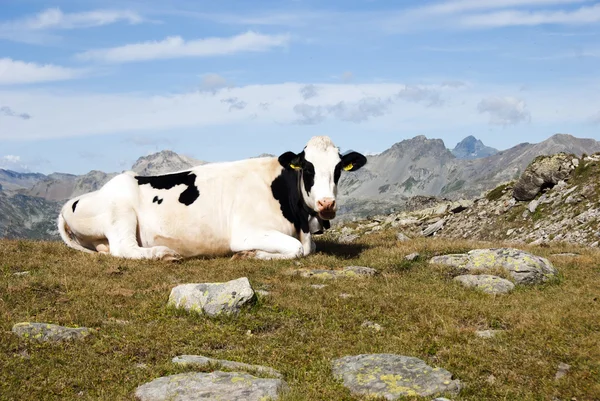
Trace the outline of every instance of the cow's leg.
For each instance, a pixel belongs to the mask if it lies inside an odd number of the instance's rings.
[[[145,248],[139,246],[137,239],[137,217],[134,210],[126,207],[114,208],[111,214],[111,224],[106,230],[106,237],[108,240],[108,249],[111,255],[118,257],[133,259],[177,260],[181,258],[179,254],[170,248],[163,246],[157,246]]]
[[[304,249],[302,243],[295,238],[277,231],[272,230],[270,231],[261,231],[252,233],[236,238],[232,241],[231,248],[233,252],[241,252],[247,255],[250,251],[250,255],[258,259],[262,259],[266,260],[273,259],[291,259],[298,258],[304,255]]]
[[[300,239],[304,249],[304,256],[307,256],[315,252],[316,252],[316,245],[314,241],[313,242],[311,233],[305,233],[301,232]]]

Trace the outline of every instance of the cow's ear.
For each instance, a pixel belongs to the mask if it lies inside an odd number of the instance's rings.
[[[279,162],[284,168],[298,171],[303,168],[303,159],[302,154],[298,155],[293,152],[289,151],[283,154],[278,158]]]
[[[355,171],[367,164],[367,158],[363,155],[357,152],[350,152],[342,157],[341,164],[343,170],[348,171]]]

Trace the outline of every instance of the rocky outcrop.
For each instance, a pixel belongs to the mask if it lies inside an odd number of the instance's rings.
[[[349,389],[355,396],[380,397],[390,400],[394,400],[409,396],[412,397],[419,396],[423,397],[439,395],[443,393],[451,393],[458,394],[461,387],[460,381],[454,380],[451,373],[443,369],[430,367],[423,361],[417,358],[390,354],[378,354],[370,355],[349,356],[335,360],[332,368],[334,376],[338,379],[343,381],[343,385]]]
[[[492,294],[505,294],[511,292],[516,286],[508,280],[492,275],[462,275],[454,278],[454,280],[460,283],[467,288],[475,288],[485,293]]]
[[[175,287],[171,292],[168,302],[168,306],[189,311],[207,315],[211,317],[222,315],[231,315],[238,314],[243,306],[250,304],[255,300],[255,294],[247,278],[244,277],[239,279],[223,283],[212,283],[186,284]]]
[[[458,143],[456,147],[451,151],[453,155],[459,159],[464,159],[469,160],[483,158],[491,156],[497,154],[498,150],[484,145],[482,141],[477,139],[473,136],[468,136]]]
[[[65,327],[53,324],[24,322],[16,324],[12,327],[12,332],[18,336],[27,339],[42,342],[46,342],[57,343],[67,341],[82,340],[91,334],[92,330],[84,327],[74,328]]]
[[[561,153],[555,155],[538,157],[530,164],[515,185],[513,189],[513,197],[519,201],[529,201],[533,199],[545,188],[550,188],[567,179],[573,170],[579,162],[574,156]]]
[[[176,364],[186,366],[190,365],[200,367],[207,367],[217,365],[226,369],[238,371],[255,372],[277,378],[283,378],[282,374],[274,369],[268,367],[237,362],[210,358],[198,355],[184,355],[173,358],[172,362]]]
[[[278,400],[282,392],[287,391],[288,387],[286,383],[279,379],[261,379],[248,374],[242,373],[216,371],[211,373],[186,373],[160,378],[139,387],[135,392],[135,396],[141,401],[188,400],[212,400],[231,401],[244,400],[249,401]]]

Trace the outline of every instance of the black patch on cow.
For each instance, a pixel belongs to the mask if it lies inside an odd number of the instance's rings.
[[[157,203],[158,205],[162,204],[163,200],[164,199],[161,199],[157,196],[155,196],[153,200],[153,203]]]
[[[301,170],[301,174],[305,190],[309,195],[314,185],[315,177],[315,171],[313,163],[305,159],[305,153],[303,150],[300,154],[296,154],[292,152],[287,152],[283,154],[278,158],[279,162],[286,170],[293,171],[297,171],[291,165],[298,166]]]
[[[313,163],[309,162],[310,161],[305,160],[303,166],[302,172],[302,176],[304,187],[308,195],[311,191],[314,185],[315,179],[315,171]]]
[[[137,176],[135,177],[138,182],[138,185],[150,184],[152,188],[168,190],[178,185],[184,185],[188,187],[179,195],[179,202],[187,206],[191,205],[197,200],[200,195],[199,191],[195,184],[196,175],[189,171],[184,172],[154,176]]]
[[[72,205],[72,209],[73,213],[74,213],[76,209],[79,202],[79,200],[75,201]]]
[[[279,176],[275,178],[271,185],[272,194],[279,203],[283,215],[289,222],[293,224],[297,232],[309,233],[309,212],[308,208],[305,204],[299,189],[299,185],[300,173],[292,169],[288,169],[284,168]]]

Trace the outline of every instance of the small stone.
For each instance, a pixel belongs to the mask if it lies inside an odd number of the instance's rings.
[[[506,236],[511,236],[513,233],[514,235],[515,229],[509,229],[506,234]]]
[[[310,288],[317,289],[317,290],[324,289],[326,286],[327,288],[327,285],[321,284],[315,284],[310,286],[312,287]]]
[[[530,213],[534,213],[537,209],[537,206],[538,208],[540,202],[537,200],[533,200],[529,203],[528,208],[528,209]]]
[[[513,290],[515,286],[512,282],[502,278],[490,275],[462,275],[454,278],[454,280],[459,282],[464,286],[470,288],[475,288],[489,294],[504,294]]]
[[[199,313],[203,313],[212,317],[224,314],[230,315],[239,313],[242,307],[252,302],[255,298],[255,294],[250,284],[248,279],[246,277],[224,283],[214,283],[186,284],[175,287],[171,292],[168,303],[168,305],[176,308]]]
[[[446,398],[437,398],[431,401],[452,401]]]
[[[567,375],[571,368],[571,366],[567,364],[563,363],[560,363],[558,367],[558,370],[555,377],[556,380],[559,380],[563,378]]]
[[[420,254],[418,253],[414,253],[407,255],[405,258],[405,260],[412,262],[417,260],[420,256]]]
[[[12,327],[12,332],[20,337],[41,342],[54,342],[56,343],[65,341],[82,340],[93,332],[92,330],[84,327],[78,328],[70,328],[52,324],[42,323],[33,323],[25,322],[16,324]]]
[[[270,295],[270,292],[265,290],[259,290],[255,291],[255,293],[261,296],[265,297]]]
[[[444,204],[437,207],[434,212],[437,215],[443,215],[448,211],[448,207],[450,207],[446,204]]]
[[[343,272],[349,275],[355,274],[361,276],[374,276],[378,274],[379,272],[375,269],[367,267],[359,266],[346,266],[348,267],[344,267]]]
[[[344,293],[342,293],[338,296],[343,299],[348,299],[354,297],[350,294]]]
[[[444,224],[445,224],[445,220],[442,219],[435,223],[429,226],[424,230],[423,229],[422,235],[426,237],[433,235],[443,228]]]
[[[209,399],[225,401],[243,400],[250,401],[258,401],[267,399],[278,400],[281,394],[289,389],[286,383],[279,379],[262,379],[243,373],[215,371],[211,373],[186,373],[159,378],[136,389],[135,396],[141,401],[188,400],[200,400]]]
[[[483,331],[476,331],[476,334],[478,337],[488,339],[496,337],[498,335],[504,331],[500,330],[485,330]]]
[[[13,274],[14,276],[19,277],[27,276],[31,273],[28,271],[24,271],[20,272],[17,272]]]
[[[339,237],[338,242],[344,244],[349,244],[360,238],[360,236],[356,234],[343,234],[343,235]]]
[[[382,326],[378,324],[371,321],[365,321],[361,326],[361,327],[370,329],[374,331],[379,332],[383,330]]]
[[[238,370],[261,373],[277,378],[282,378],[283,376],[280,372],[272,368],[258,365],[254,365],[238,362],[210,358],[199,355],[181,355],[172,359],[172,362],[179,365],[195,365],[199,367],[205,367],[211,365],[218,365],[225,369],[234,370]]]
[[[399,232],[396,237],[398,241],[403,242],[410,241],[410,238],[401,232]]]
[[[422,360],[411,357],[389,354],[379,354],[349,356],[332,361],[332,370],[335,378],[343,381],[343,385],[350,390],[353,395],[360,396],[385,398],[389,400],[395,400],[406,396],[411,397],[420,396],[424,397],[433,396],[445,393],[458,394],[461,388],[460,381],[452,379],[452,374],[444,369],[430,367]]]

